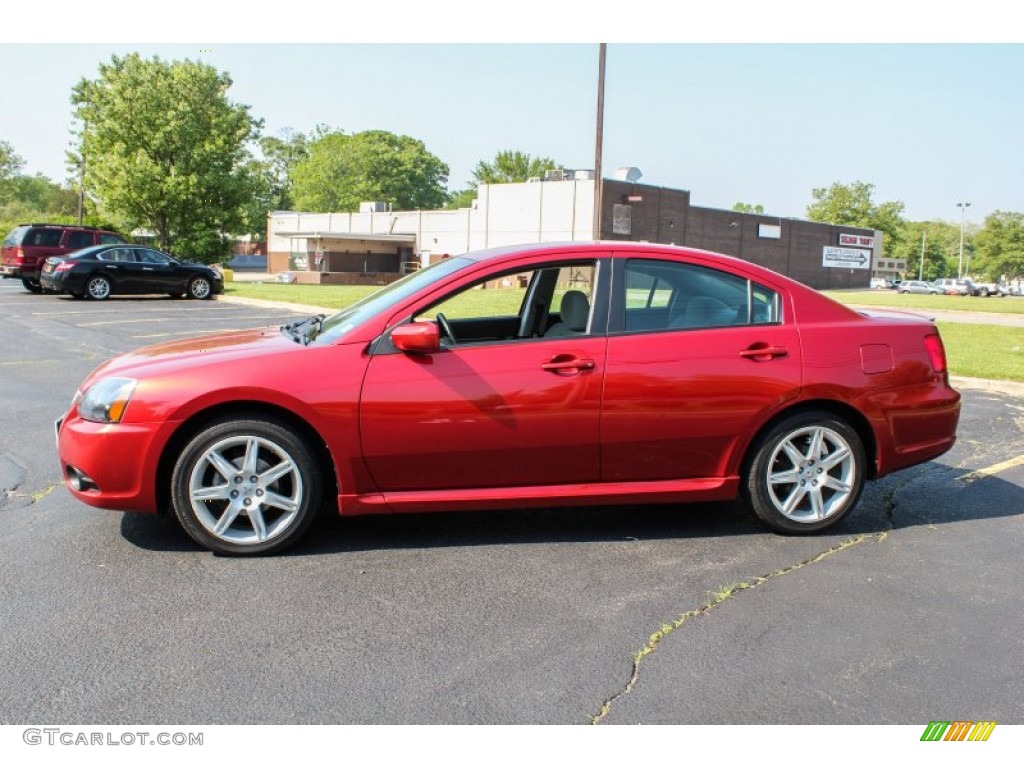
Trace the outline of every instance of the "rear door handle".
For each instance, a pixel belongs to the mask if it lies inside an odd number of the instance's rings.
[[[766,345],[754,345],[739,352],[740,356],[749,359],[760,362],[767,361],[772,359],[784,357],[788,355],[788,349],[784,347],[770,346]]]

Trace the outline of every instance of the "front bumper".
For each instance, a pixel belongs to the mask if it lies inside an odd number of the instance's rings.
[[[63,477],[69,490],[78,500],[95,507],[145,513],[156,513],[160,510],[156,490],[157,467],[162,447],[178,422],[101,424],[82,420],[73,409],[55,423],[58,454]]]

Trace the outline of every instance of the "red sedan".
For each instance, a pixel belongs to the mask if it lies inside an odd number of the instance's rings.
[[[108,361],[86,379],[58,426],[59,457],[73,496],[93,506],[146,513],[173,512],[191,538],[217,552],[246,555],[276,551],[296,542],[325,504],[345,515],[575,505],[743,499],[768,527],[786,533],[810,533],[832,527],[854,509],[865,481],[936,458],[954,445],[961,396],[949,386],[944,348],[934,323],[910,314],[856,312],[782,275],[731,257],[689,249],[626,242],[508,247],[449,258],[406,277],[330,317],[149,347]]]

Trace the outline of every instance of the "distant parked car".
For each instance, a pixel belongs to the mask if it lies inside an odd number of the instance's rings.
[[[997,286],[1000,296],[1022,296],[1022,290],[1019,282],[1000,282]]]
[[[36,223],[17,225],[3,240],[0,274],[4,278],[20,278],[25,288],[32,293],[41,293],[43,289],[40,282],[40,275],[44,263],[49,257],[65,255],[88,246],[125,243],[125,239],[116,232],[90,227],[61,224]]]
[[[898,287],[898,292],[905,294],[923,294],[938,295],[941,291],[939,287],[932,283],[928,283],[920,280],[903,280]]]
[[[185,296],[196,299],[210,299],[215,294],[223,292],[223,276],[215,268],[200,264],[180,262],[168,255],[154,249],[127,245],[96,246],[79,250],[66,257],[52,257],[46,260],[41,277],[41,286],[48,290],[67,293],[73,297],[103,300],[114,294],[148,294],[165,293],[174,298]]]
[[[260,254],[236,254],[233,258],[228,261],[224,266],[235,271],[244,272],[267,272],[267,256]]]
[[[967,284],[969,295],[982,297],[999,296],[1003,295],[998,285],[993,282],[985,282],[975,281],[970,278],[966,278],[964,282]]]
[[[960,295],[965,296],[969,294],[970,290],[966,280],[955,278],[941,278],[934,281],[933,284],[938,290],[938,292],[947,295]]]
[[[871,278],[869,286],[872,289],[887,289],[891,287],[891,282],[885,278],[877,277],[875,278]]]

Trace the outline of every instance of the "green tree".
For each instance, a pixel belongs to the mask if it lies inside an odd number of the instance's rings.
[[[834,183],[826,188],[812,189],[813,202],[807,208],[806,215],[809,220],[831,224],[855,226],[879,230],[884,233],[884,253],[887,258],[893,258],[902,240],[905,221],[903,217],[904,203],[900,201],[893,201],[876,204],[872,199],[875,185],[856,180],[851,184]]]
[[[753,205],[751,204],[741,202],[737,202],[732,207],[733,211],[742,213],[759,214],[764,214],[764,206],[760,204]]]
[[[96,80],[83,79],[73,88],[72,101],[80,127],[80,155],[85,158],[84,188],[99,204],[104,214],[123,220],[129,229],[140,227],[154,231],[159,248],[208,262],[217,260],[228,252],[228,236],[245,228],[243,207],[252,198],[254,183],[248,143],[256,138],[262,123],[250,116],[249,107],[232,103],[226,94],[232,83],[229,76],[208,65],[190,60],[171,62],[131,54],[101,65]]]
[[[380,201],[403,210],[440,208],[447,200],[445,187],[449,166],[427,151],[422,141],[380,130],[373,130],[349,135],[341,131],[327,131],[309,143],[308,156],[296,162],[291,172],[293,201],[296,208],[313,212],[356,211],[361,201]]]
[[[959,228],[951,223],[941,221],[907,222],[903,230],[903,238],[893,250],[892,255],[905,260],[907,264],[905,278],[910,279],[917,279],[920,273],[925,281],[943,277],[956,276],[956,264],[951,261],[951,256],[958,255],[959,235]],[[924,250],[924,267],[921,271],[922,247],[922,237]]]
[[[10,181],[19,174],[24,164],[23,159],[16,154],[12,146],[8,142],[0,140],[0,204],[8,202],[11,198],[11,190]]]
[[[562,167],[549,157],[532,157],[528,154],[515,150],[499,151],[492,161],[479,161],[472,174],[473,178],[472,185],[474,189],[480,184],[491,184],[524,182],[532,178],[543,178],[546,171]]]
[[[1024,213],[997,210],[985,218],[982,227],[972,239],[977,258],[971,269],[977,274],[983,274],[992,279],[1024,277]]]
[[[497,153],[492,161],[479,161],[472,174],[473,177],[466,188],[452,192],[445,208],[454,209],[469,207],[477,194],[477,188],[481,184],[519,183],[527,181],[531,178],[543,178],[546,171],[563,167],[551,158],[545,157],[532,158],[529,154],[516,150],[505,150]]]
[[[265,177],[268,183],[271,197],[277,210],[288,210],[292,208],[293,181],[291,176],[296,165],[308,157],[310,140],[305,134],[286,128],[279,137],[263,136],[259,142],[265,169]]]

